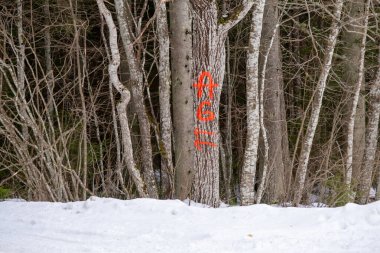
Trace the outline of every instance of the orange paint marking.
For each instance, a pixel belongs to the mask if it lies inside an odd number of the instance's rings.
[[[209,89],[209,98],[212,99],[213,99],[213,89],[218,86],[218,84],[214,83],[210,72],[204,71],[203,71],[199,77],[198,79],[198,83],[192,85],[196,88],[198,88],[197,97],[200,98],[202,97],[203,93],[203,88],[206,87]],[[208,84],[206,84],[204,83],[205,79],[206,76],[208,79]]]
[[[204,135],[213,135],[216,133],[204,130],[200,130],[199,128],[195,128],[194,133],[196,137],[196,138],[194,142],[194,146],[200,151],[202,151],[202,146],[200,145],[205,145],[213,147],[217,147],[217,144],[210,142],[206,141],[202,141],[199,139],[199,135],[203,134]]]

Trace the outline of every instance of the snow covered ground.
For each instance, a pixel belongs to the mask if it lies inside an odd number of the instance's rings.
[[[275,252],[286,253],[331,252],[380,253],[380,201],[364,206],[350,204],[340,208],[283,208],[260,205],[245,207],[234,207],[214,209],[187,205],[183,202],[174,200],[165,200],[139,199],[126,201],[93,197],[86,201],[70,203],[56,203],[9,201],[0,202],[0,253],[83,253],[87,252],[96,253],[153,253],[157,252],[174,253],[192,252],[197,253],[244,253]]]

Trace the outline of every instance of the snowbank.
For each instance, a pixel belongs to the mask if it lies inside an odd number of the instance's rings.
[[[5,201],[0,203],[0,253],[83,253],[87,252],[96,253],[153,253],[157,252],[174,253],[192,252],[197,253],[240,253],[277,252],[284,253],[329,252],[334,253],[343,252],[380,253],[380,201],[364,206],[350,204],[340,208],[281,208],[264,205],[258,205],[247,207],[235,207],[214,209],[189,206],[183,202],[174,200],[164,200],[140,199],[124,201],[114,199],[93,197],[84,202],[60,203]]]

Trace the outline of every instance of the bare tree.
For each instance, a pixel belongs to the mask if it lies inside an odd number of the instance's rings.
[[[190,192],[194,171],[194,143],[193,128],[194,124],[193,113],[192,69],[192,25],[190,5],[188,0],[170,2],[171,46],[171,56],[173,105],[174,148],[175,158],[175,194],[177,198],[182,199],[187,198]]]
[[[360,98],[360,93],[364,80],[364,70],[365,53],[366,43],[368,24],[368,20],[370,1],[367,0],[365,4],[364,17],[364,21],[362,22],[361,41],[359,48],[348,48],[350,58],[346,64],[347,68],[347,74],[351,79],[348,85],[349,89],[353,88],[354,93],[351,97],[352,101],[350,105],[347,130],[347,134],[346,167],[345,182],[348,187],[351,187],[353,169],[354,143],[358,145],[361,142],[359,133],[355,135],[355,125],[358,120],[357,111]],[[358,9],[360,7],[354,6],[357,8],[353,8],[356,18],[361,19],[363,17],[358,17],[357,13],[362,14]],[[358,35],[350,35],[354,38],[349,38],[353,45],[358,38]],[[355,148],[358,153],[364,148],[359,146]],[[354,31],[361,28],[360,23],[356,25],[356,29]],[[359,65],[353,64],[351,63],[359,60]],[[359,161],[359,166],[361,158],[357,155],[355,156]],[[356,128],[356,133],[359,131],[364,131],[364,128],[360,130]],[[365,124],[365,120],[361,114],[363,124]],[[359,107],[363,109],[363,106]]]
[[[250,205],[254,203],[256,168],[260,128],[259,119],[259,56],[262,26],[264,10],[265,0],[260,0],[255,7],[252,16],[250,36],[249,43],[249,47],[247,55],[247,109],[247,138],[241,180],[241,205]]]
[[[253,5],[253,1],[245,0],[231,12],[230,16],[218,22],[218,8],[217,1],[197,0],[191,0],[193,19],[193,79],[199,89],[194,89],[194,98],[195,136],[198,132],[200,138],[207,138],[206,144],[195,151],[195,176],[192,188],[191,198],[198,202],[204,203],[213,206],[219,206],[219,123],[218,123],[221,88],[223,82],[225,67],[225,43],[228,31],[242,19],[246,15]],[[202,105],[208,105],[207,111],[209,116],[213,114],[213,120],[197,120],[197,110],[202,109]],[[207,78],[208,84],[198,82],[207,80],[199,78],[205,72],[212,74]]]
[[[373,177],[374,165],[377,147],[378,137],[378,130],[380,111],[380,68],[378,67],[376,79],[371,86],[369,96],[369,113],[367,126],[366,131],[366,143],[364,155],[364,164],[361,175],[361,178],[358,189],[357,199],[360,204],[364,204],[368,202],[369,194]],[[379,198],[379,186],[378,184],[376,197]],[[380,65],[380,54],[379,52],[378,64]],[[378,48],[380,49],[380,43]]]
[[[140,65],[135,53],[131,31],[132,23],[131,17],[126,12],[128,3],[122,0],[115,0],[115,7],[121,36],[125,52],[127,56],[127,60],[129,69],[132,94],[133,103],[138,117],[142,144],[142,160],[144,180],[146,184],[148,193],[151,198],[158,198],[158,195],[153,167],[150,123],[147,114],[146,107],[144,101],[144,87],[142,67]]]
[[[118,68],[120,64],[120,55],[118,47],[117,38],[117,30],[112,18],[111,14],[104,4],[103,0],[97,0],[98,7],[100,12],[104,18],[107,24],[109,31],[109,44],[111,52],[112,58],[109,64],[108,71],[109,71],[110,81],[118,92],[121,94],[122,100],[117,104],[117,109],[119,116],[119,120],[121,128],[122,136],[123,149],[124,159],[127,165],[128,170],[131,175],[136,186],[138,192],[141,197],[147,197],[144,184],[137,168],[134,161],[129,127],[127,113],[127,106],[129,102],[130,98],[130,93],[128,89],[122,85],[119,79],[118,74]]]
[[[267,198],[270,203],[275,203],[284,200],[286,192],[286,179],[285,175],[289,173],[290,167],[288,164],[289,159],[288,146],[288,137],[286,123],[286,118],[283,85],[282,63],[280,39],[278,4],[278,0],[267,0],[264,12],[263,31],[261,47],[263,52],[269,51],[267,62],[265,77],[264,102],[264,121],[268,137],[268,160],[268,174],[267,191]],[[262,55],[260,62],[261,70],[263,67],[264,57]],[[268,46],[273,38],[272,47]]]
[[[300,202],[302,197],[305,181],[307,175],[307,171],[310,154],[315,134],[316,129],[318,124],[321,107],[329,73],[331,68],[332,58],[340,28],[339,26],[344,0],[337,0],[334,10],[333,17],[330,34],[328,38],[321,73],[319,77],[318,83],[313,98],[311,113],[306,132],[300,154],[299,162],[297,170],[298,178],[296,184],[295,194],[293,202],[297,206]]]
[[[159,44],[159,79],[160,85],[159,89],[160,109],[160,115],[161,135],[162,145],[161,152],[162,160],[163,180],[164,196],[169,196],[169,198],[173,198],[174,194],[174,172],[172,156],[172,137],[171,139],[172,132],[171,109],[170,95],[171,83],[170,61],[169,36],[167,18],[167,12],[165,3],[161,2],[160,0],[156,0],[157,18],[157,37]]]

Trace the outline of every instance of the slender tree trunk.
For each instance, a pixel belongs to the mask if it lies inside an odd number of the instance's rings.
[[[358,189],[357,200],[361,205],[367,203],[371,186],[373,174],[374,167],[374,163],[376,154],[378,138],[378,133],[380,110],[380,68],[378,66],[377,76],[375,82],[371,86],[369,96],[369,109],[368,122],[366,130],[366,142],[364,158],[364,166],[362,171],[361,178]],[[378,183],[376,197],[379,198],[380,192],[379,185]],[[379,50],[379,55],[378,62],[380,67],[380,52]],[[380,43],[378,48],[380,49]]]
[[[301,151],[297,170],[298,176],[298,180],[296,183],[295,195],[293,201],[296,206],[301,202],[306,178],[309,159],[315,133],[317,127],[325,89],[326,88],[327,80],[331,67],[332,59],[337,39],[339,32],[339,24],[344,0],[337,0],[335,6],[334,15],[331,27],[331,31],[328,39],[323,62],[322,69],[318,82],[315,93],[313,97],[313,102],[312,106],[310,119],[308,124]]]
[[[155,178],[153,167],[150,124],[146,111],[146,107],[144,101],[144,87],[142,70],[135,55],[135,52],[132,39],[132,35],[130,31],[132,21],[129,18],[125,11],[125,4],[124,0],[115,0],[115,7],[121,36],[125,52],[127,55],[127,60],[130,73],[130,78],[132,90],[132,97],[138,118],[142,144],[142,163],[144,179],[146,184],[149,197],[154,198],[158,198],[158,195]]]
[[[171,134],[172,132],[171,109],[170,97],[171,81],[169,46],[169,36],[166,9],[166,4],[161,2],[160,0],[156,0],[157,16],[157,34],[159,45],[159,89],[160,111],[161,139],[162,143],[161,154],[163,174],[163,194],[170,198],[174,198],[174,172],[172,156],[172,138]]]
[[[53,113],[54,107],[53,105],[54,101],[54,77],[52,65],[51,50],[51,45],[50,22],[50,11],[49,0],[45,0],[44,6],[45,24],[44,41],[45,39],[45,60],[47,80],[48,99],[47,106],[49,116]]]
[[[285,177],[287,167],[286,164],[289,159],[289,155],[287,145],[287,141],[288,137],[287,132],[282,73],[282,62],[279,33],[278,27],[274,34],[273,32],[278,24],[278,0],[267,0],[264,15],[262,41],[262,50],[270,50],[268,56],[266,73],[264,96],[265,97],[264,108],[264,120],[268,135],[269,155],[269,172],[267,201],[270,203],[276,203],[284,200],[286,192],[286,182]],[[269,42],[273,36],[275,36],[272,47],[268,49]],[[263,56],[260,60],[262,67]]]
[[[192,181],[194,173],[194,146],[193,125],[194,127],[193,110],[192,71],[192,25],[190,5],[188,0],[175,1],[170,4],[171,44],[171,60],[172,76],[173,110],[174,143],[175,163],[175,193],[176,197],[183,200],[189,196]]]
[[[17,62],[18,92],[20,97],[22,97],[21,101],[26,101],[25,92],[25,58],[26,60],[25,51],[24,35],[23,20],[23,0],[17,0],[17,31],[18,41]],[[25,122],[27,116],[26,103],[22,102],[20,109],[20,115],[22,118],[22,122]],[[22,134],[25,142],[28,142],[29,138],[28,128],[26,122],[22,126]]]
[[[247,74],[246,92],[247,94],[247,137],[241,179],[241,205],[250,205],[254,203],[254,190],[256,173],[257,155],[260,129],[259,118],[259,56],[262,26],[265,0],[260,0],[255,7],[252,16],[250,36],[247,57],[247,66],[246,70]]]
[[[120,55],[118,47],[117,36],[117,30],[113,20],[111,14],[108,10],[104,4],[103,0],[97,0],[98,7],[102,15],[106,21],[109,31],[109,41],[111,52],[111,61],[109,65],[108,72],[109,70],[110,81],[118,92],[121,94],[121,101],[117,104],[117,109],[119,116],[119,120],[121,128],[123,149],[124,159],[127,165],[128,170],[136,187],[138,192],[141,197],[147,197],[144,184],[142,179],[140,173],[136,167],[133,156],[132,145],[129,127],[128,123],[127,110],[127,105],[130,99],[130,93],[128,89],[122,85],[119,79],[118,74],[118,70],[120,63]]]
[[[233,95],[234,87],[234,83],[231,77],[231,68],[230,63],[231,59],[230,54],[231,49],[229,41],[229,36],[227,36],[226,43],[226,81],[225,83],[227,91],[226,93],[227,99],[227,104],[225,107],[226,120],[225,133],[225,138],[224,145],[225,146],[221,145],[221,161],[224,165],[222,163],[223,173],[223,177],[225,192],[225,200],[228,205],[231,199],[231,190],[232,168],[233,163],[232,142],[232,106],[234,94]]]
[[[346,169],[345,174],[345,182],[347,187],[351,187],[353,168],[353,159],[355,154],[355,163],[356,169],[361,163],[364,146],[357,145],[363,143],[361,140],[361,135],[365,132],[365,128],[355,128],[356,121],[363,127],[365,127],[365,120],[363,112],[357,111],[359,102],[361,97],[361,104],[364,103],[364,98],[359,94],[363,87],[365,51],[368,24],[369,0],[367,0],[365,5],[364,16],[363,20],[363,9],[362,11],[363,3],[351,3],[351,10],[352,18],[359,19],[359,22],[355,22],[347,29],[355,31],[353,32],[346,32],[344,35],[345,41],[350,47],[346,48],[347,60],[345,64],[345,71],[347,80],[346,83],[349,92],[354,91],[354,93],[349,95],[350,100],[348,111],[349,111],[347,129],[347,137],[346,158],[345,165]],[[359,62],[359,64],[351,64],[354,62]],[[365,110],[362,105],[360,109]]]

